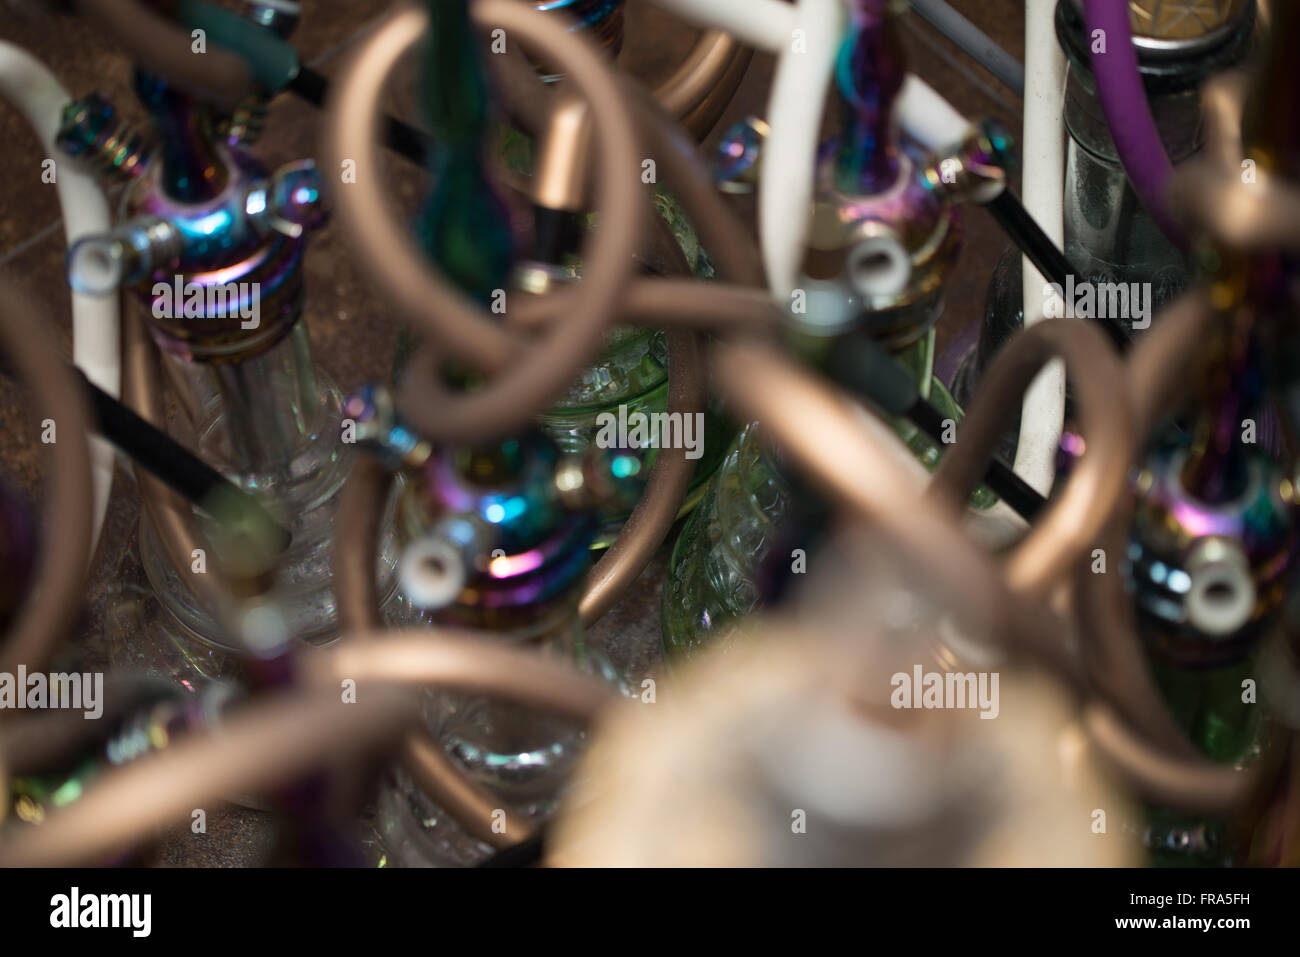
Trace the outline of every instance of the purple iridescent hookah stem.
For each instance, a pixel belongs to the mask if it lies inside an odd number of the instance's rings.
[[[129,180],[122,211],[124,219],[108,233],[82,237],[69,252],[69,279],[80,291],[104,296],[126,288],[143,307],[153,343],[176,358],[174,371],[203,372],[204,384],[190,413],[211,414],[197,404],[219,393],[229,441],[224,466],[282,500],[284,514],[296,517],[304,512],[293,496],[324,503],[329,464],[326,454],[315,454],[309,483],[305,467],[290,482],[287,478],[325,419],[327,400],[297,326],[304,306],[303,259],[306,233],[325,221],[319,174],[310,160],[287,165],[271,173],[251,153],[215,137],[211,109],[162,77],[140,70],[136,74],[135,90],[150,113],[161,141],[150,158],[144,143],[115,121],[110,107],[98,100],[84,101],[66,112],[58,143],[65,151],[91,161],[103,171]],[[177,569],[191,552],[178,525],[194,526],[187,514],[175,522],[167,520],[168,506],[145,500],[166,561]],[[190,616],[183,622],[219,644],[211,595],[190,605],[177,590],[159,586],[174,614]],[[232,562],[243,563],[248,550],[226,550]],[[155,402],[146,386],[138,401]],[[306,554],[313,544],[307,539],[298,553]],[[137,368],[136,381],[147,381]]]
[[[835,75],[842,99],[843,130],[840,136],[836,169],[837,186],[845,192],[852,194],[876,194],[887,190],[897,179],[899,168],[895,138],[891,129],[894,102],[903,84],[906,67],[895,32],[894,20],[886,16],[886,0],[855,0],[850,4],[848,37],[842,46],[836,64]]]

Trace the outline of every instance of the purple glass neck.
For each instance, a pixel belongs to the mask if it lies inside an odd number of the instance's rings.
[[[853,0],[849,5],[849,29],[836,64],[836,86],[840,95],[842,127],[836,160],[835,177],[838,188],[847,193],[872,194],[885,191],[896,182],[899,169],[897,144],[893,120],[893,107],[906,72],[905,56],[887,0]]]

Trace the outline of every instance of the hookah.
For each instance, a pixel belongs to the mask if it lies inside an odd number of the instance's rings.
[[[476,0],[469,15],[559,65],[590,110],[600,221],[584,244],[582,278],[539,294],[511,295],[505,316],[491,317],[445,251],[434,255],[386,210],[377,160],[384,81],[401,55],[453,10],[400,6],[365,38],[330,93],[322,170],[352,158],[359,176],[333,197],[363,265],[420,335],[420,348],[394,393],[371,387],[331,410],[328,434],[347,416],[367,454],[350,458],[331,552],[342,642],[318,648],[272,572],[286,542],[269,527],[215,552],[214,574],[193,586],[212,602],[215,640],[242,651],[250,701],[153,746],[174,718],[133,707],[82,779],[85,751],[54,749],[53,724],[17,718],[0,727],[0,774],[32,798],[75,782],[76,800],[43,805],[0,829],[0,865],[116,862],[208,800],[266,794],[292,823],[278,859],[326,863],[366,797],[379,793],[379,819],[437,811],[440,848],[419,827],[382,835],[391,863],[484,860],[491,848],[559,863],[1129,864],[1143,842],[1122,828],[1101,842],[1062,833],[1061,818],[1100,807],[1127,823],[1136,797],[1183,856],[1243,859],[1235,841],[1202,848],[1180,839],[1208,822],[1286,813],[1278,767],[1295,749],[1273,745],[1214,694],[1268,643],[1275,683],[1264,687],[1274,735],[1287,736],[1295,677],[1290,578],[1295,542],[1291,472],[1259,455],[1237,430],[1267,392],[1289,395],[1289,257],[1297,245],[1292,132],[1278,103],[1294,90],[1281,49],[1297,25],[1273,9],[1273,56],[1246,99],[1239,83],[1211,85],[1208,159],[1185,162],[1170,181],[1168,202],[1210,279],[1170,303],[1122,359],[1097,324],[1045,317],[1011,337],[993,361],[931,476],[899,436],[901,418],[931,439],[944,418],[921,377],[889,355],[888,346],[922,339],[927,322],[892,325],[896,307],[927,317],[939,285],[899,241],[922,294],[867,311],[832,309],[843,285],[798,323],[785,297],[852,259],[861,222],[903,227],[880,210],[826,232],[824,218],[791,217],[756,250],[663,108],[555,17],[506,0]],[[667,719],[625,700],[577,653],[576,635],[630,587],[677,517],[693,464],[680,449],[659,449],[628,523],[584,580],[600,499],[626,496],[648,468],[631,448],[566,455],[536,431],[536,419],[598,354],[614,322],[668,330],[670,411],[700,410],[706,369],[735,420],[759,422],[786,475],[821,497],[838,533],[811,558],[830,574],[752,624],[753,640],[709,649],[674,673],[675,710]],[[0,349],[74,442],[58,442],[36,588],[0,642],[0,663],[38,664],[72,623],[92,524],[85,400],[105,433],[124,431],[113,406],[80,385],[7,315],[0,315]],[[893,70],[899,126],[923,151],[894,153],[928,229],[951,221],[953,200],[987,204],[1047,276],[1051,247],[1005,189],[1007,144],[994,128],[969,124],[931,90]],[[814,119],[789,111],[791,88],[831,76],[842,30],[840,5],[713,1],[690,11],[766,50],[785,45],[795,24],[811,28],[809,70],[779,62],[759,190],[760,208],[831,209],[844,186],[812,172]],[[648,194],[634,174],[651,155],[718,266],[715,282],[635,275]],[[1075,416],[1059,478],[997,460],[999,437],[1054,362],[1073,387]],[[920,665],[954,677],[993,663],[1007,674],[1004,723],[896,708],[889,700],[889,673]],[[140,482],[173,547],[198,541],[190,504],[209,514],[214,542],[243,526],[159,474]],[[153,346],[138,320],[124,326],[126,397],[148,424],[161,422]],[[155,316],[154,339],[195,357],[247,346],[228,309],[199,330]],[[247,241],[281,246],[310,222],[262,171],[247,194],[285,214],[245,223]],[[140,88],[191,134],[189,84],[203,79],[179,72]],[[413,629],[383,629],[388,565],[425,620]],[[530,754],[558,743],[555,763],[515,778],[475,761],[487,755]],[[556,106],[530,67],[505,94],[529,116]],[[887,238],[868,248],[849,277],[876,279],[902,261]],[[1015,511],[997,531],[968,506],[981,481]],[[133,252],[100,238],[87,265],[130,271]],[[482,150],[481,125],[435,130],[438,146]],[[820,827],[808,841],[782,839],[795,807]],[[1253,853],[1286,860],[1295,848],[1263,830]],[[249,68],[234,56],[228,97],[245,101]],[[557,823],[538,827],[553,810],[555,776],[573,780]],[[171,219],[148,224],[170,255],[180,254]],[[136,181],[163,177],[176,136]],[[579,725],[595,722],[594,742],[575,767]],[[1243,155],[1260,167],[1262,183],[1240,181]],[[1191,410],[1189,433],[1167,430],[1171,415]],[[508,645],[550,642],[552,657]],[[341,683],[359,687],[354,703],[339,701]],[[1008,771],[996,788],[983,760]],[[401,557],[380,563],[393,535]]]
[[[3,621],[10,637],[3,660],[7,687],[0,695],[6,709],[16,707],[12,696],[29,696],[30,684],[77,613],[86,562],[80,551],[93,543],[93,507],[87,491],[91,482],[85,435],[93,425],[103,438],[131,456],[155,481],[229,527],[223,530],[224,544],[240,557],[218,571],[244,609],[222,621],[223,632],[260,659],[244,671],[254,692],[286,683],[283,671],[285,644],[274,650],[263,635],[238,633],[268,589],[244,577],[258,548],[287,536],[246,494],[90,382],[71,373],[56,360],[39,330],[43,312],[18,288],[4,284],[4,299],[13,313],[33,317],[16,322],[5,318],[2,340],[20,375],[31,385],[41,408],[60,431],[52,446],[56,465],[47,507],[54,518],[46,523],[37,566],[30,520],[8,493],[4,499],[5,565],[9,579],[19,584],[40,576],[40,595],[21,610],[6,598]],[[222,725],[236,694],[233,686],[215,683],[196,692],[168,682],[139,677],[111,677],[109,687],[96,689],[95,713],[55,712],[6,736],[6,795],[0,819],[11,813],[20,826],[40,828],[51,813],[73,804],[108,771],[148,756],[183,738]],[[90,708],[89,674],[83,674],[76,693]]]
[[[941,274],[961,239],[951,208],[920,186],[906,155],[900,159],[894,137],[892,107],[902,81],[901,50],[882,6],[857,8],[839,59],[838,89],[846,128],[829,170],[821,170],[802,273],[795,281],[796,322],[810,314],[800,327],[824,352],[835,349],[835,334],[851,324],[859,297],[862,309],[879,308],[884,315],[873,332],[898,352],[923,340],[939,315],[940,301],[930,276]],[[706,634],[750,610],[758,603],[756,572],[793,497],[778,465],[764,450],[752,425],[741,432],[726,453],[722,467],[675,544],[662,599],[662,625],[666,652],[677,656],[700,646]],[[740,157],[743,162],[724,167],[730,185],[750,175],[761,163],[765,175],[777,175],[765,154],[768,141],[752,142],[753,125],[732,131],[719,150],[722,157]],[[929,394],[928,342],[922,342],[913,361],[923,397]],[[898,210],[917,214],[914,229]],[[913,265],[913,252],[924,260]]]
[[[383,464],[409,477],[397,499],[398,572],[404,593],[424,620],[481,634],[484,640],[531,646],[614,680],[612,667],[585,647],[578,610],[599,506],[632,507],[638,495],[643,463],[634,454],[588,446],[562,450],[542,431],[527,426],[490,441],[431,443],[403,422],[387,389],[371,386],[349,399],[344,413],[358,424],[358,442]],[[468,864],[484,858],[503,835],[526,829],[553,810],[555,795],[582,737],[575,729],[490,700],[437,694],[429,702],[429,727],[436,744],[413,747],[405,770],[399,769],[377,797],[376,825],[382,866]],[[485,305],[506,284],[514,257],[507,207],[496,196],[480,164],[487,131],[487,79],[466,4],[432,4],[428,10],[428,101],[435,140],[434,188],[414,235],[431,260],[462,292]],[[504,827],[467,834],[420,785],[427,759],[440,765],[453,760],[483,801],[490,801]],[[369,622],[374,610],[372,595],[353,596],[352,575],[340,568],[345,615]],[[363,528],[362,554],[373,550],[373,529]],[[354,524],[350,497],[343,518],[345,534]],[[431,374],[418,365],[406,375]]]
[[[1116,502],[1125,490],[1124,474],[1113,466],[1129,454],[1128,422],[1101,413],[1125,382],[1097,333],[1082,325],[1072,330],[1052,322],[1017,340],[991,373],[996,401],[978,401],[966,423],[976,431],[937,481],[942,494],[920,499],[918,486],[878,439],[856,429],[856,416],[815,379],[765,346],[735,344],[716,369],[747,414],[760,414],[802,465],[817,463],[818,481],[839,504],[873,517],[907,557],[933,573],[928,578],[960,615],[986,623],[988,636],[1003,636],[1032,661],[1051,663],[1063,680],[1078,688],[1079,670],[1061,660],[1060,622],[1035,600],[1097,533],[1110,508],[1095,513],[1073,534],[1060,535],[1080,501]],[[329,689],[256,704],[224,725],[220,735],[201,734],[156,760],[124,766],[105,776],[86,797],[53,813],[43,826],[8,835],[0,847],[0,862],[14,864],[100,860],[136,844],[160,823],[183,816],[226,788],[263,789],[301,774],[327,752],[342,757],[410,726],[418,710],[409,699],[362,693],[368,707],[339,706],[337,678],[348,675],[364,685],[382,679],[524,695],[526,699],[586,720],[607,707],[610,692],[571,671],[499,646],[434,630],[390,633],[384,640],[347,642],[323,653],[295,644],[291,654],[312,656],[297,672],[306,688]],[[940,513],[958,508],[1017,391],[1054,355],[1062,355],[1072,367],[1092,373],[1080,395],[1090,449],[1072,472],[1065,490],[1001,572]],[[846,648],[858,649],[849,659],[861,662],[858,594],[840,589],[850,607],[827,619],[830,603],[814,601],[823,627],[855,638],[825,659],[800,642],[764,662],[767,678],[757,681],[752,669],[727,669],[733,680],[780,692],[775,698],[792,703],[813,689],[826,701],[826,669],[842,677],[832,685],[862,697],[842,659]],[[1119,725],[1093,728],[1094,743],[1113,757],[1135,747],[1144,760],[1139,778],[1193,806],[1241,799],[1234,789],[1226,794],[1218,771],[1152,754]],[[793,774],[788,759],[805,725],[791,724],[791,745],[766,748],[767,771],[786,783],[803,782],[796,798],[816,814],[836,813],[827,803],[826,775]],[[897,845],[897,828],[876,800],[839,824],[861,846],[886,854]],[[994,839],[981,855],[980,834],[953,820],[966,833],[962,841],[936,849],[940,860],[954,861],[963,848],[974,848],[974,860],[1043,862],[1040,840],[1007,849]],[[900,727],[893,733],[911,737],[920,751],[907,760],[913,779],[938,784],[924,762],[927,751],[943,748],[944,736]],[[1089,841],[1080,858],[1067,841],[1055,844],[1053,860],[1121,861],[1124,848]],[[1061,808],[1060,782],[1049,776],[1019,794],[1025,808]],[[886,730],[863,767],[878,769],[895,749]],[[800,417],[814,411],[827,434],[799,439]],[[876,465],[874,482],[843,481],[866,461]],[[1195,314],[1187,313],[1168,323],[1178,346]],[[813,722],[840,721],[823,707],[803,712]],[[782,381],[779,397],[752,381],[757,369],[765,382]],[[732,709],[731,700],[708,694],[705,701]],[[975,783],[955,781],[954,801]],[[620,727],[627,718],[612,713],[602,724]],[[743,714],[751,695],[737,695],[735,709]],[[556,862],[576,862],[563,843]],[[158,780],[185,782],[177,788],[157,788]],[[778,789],[775,810],[792,796]],[[817,439],[840,437],[833,451]],[[731,721],[708,723],[723,734]],[[592,756],[610,754],[602,741]],[[594,814],[611,805],[598,799]],[[750,738],[731,735],[728,746]],[[1034,722],[1045,731],[1058,722]],[[845,562],[855,576],[861,567]],[[792,653],[805,663],[794,667]]]
[[[531,176],[531,183],[516,182],[514,187],[532,196],[535,222],[533,255],[518,267],[515,283],[529,294],[544,295],[581,277],[582,263],[576,252],[588,205],[590,121],[583,103],[572,99],[552,110],[545,124],[514,109],[510,118],[523,132],[512,127],[506,132],[503,150],[511,173]],[[611,330],[595,364],[583,369],[569,389],[539,419],[539,425],[565,452],[580,452],[595,443],[603,421],[609,416],[653,420],[666,413],[669,374],[667,342],[663,330],[624,327]],[[748,67],[752,52],[717,30],[704,33],[682,64],[656,87],[655,98],[698,139],[703,139],[730,100]],[[650,274],[710,277],[714,269],[694,229],[669,191],[655,188],[652,244],[638,257]],[[609,57],[616,60],[623,46],[625,2],[537,3],[539,12],[573,17],[572,29],[590,36]],[[680,516],[694,508],[725,447],[727,427],[713,405],[706,407],[701,449]],[[606,513],[592,544],[595,549],[609,546],[628,517],[627,507]],[[554,85],[564,74],[542,64],[543,81]],[[658,435],[643,446],[647,464],[653,464]]]
[[[631,455],[561,453],[541,432],[527,432],[487,447],[441,446],[418,466],[398,505],[401,578],[405,592],[430,622],[479,635],[481,641],[526,646],[617,685],[613,666],[584,642],[578,604],[582,594],[598,503],[635,497],[640,462]],[[434,762],[453,761],[470,781],[492,797],[501,833],[513,839],[517,828],[525,835],[553,810],[556,795],[583,740],[572,724],[538,717],[535,712],[477,697],[434,693],[426,708],[430,732],[445,755],[432,754]],[[456,826],[445,810],[421,788],[422,760],[429,747],[418,747],[388,785],[378,794],[376,825],[385,866],[470,864],[491,852],[491,843]]]
[[[942,310],[942,284],[958,252],[961,234],[957,200],[1017,206],[1004,187],[1011,144],[995,126],[964,124],[960,144],[925,158],[901,147],[895,115],[906,74],[888,4],[853,4],[848,33],[837,56],[836,85],[843,121],[838,140],[822,146],[801,272],[792,288],[788,333],[793,348],[843,382],[882,402],[882,378],[909,385],[878,351],[892,352],[915,385],[895,413],[927,401],[928,428],[900,418],[894,426],[913,454],[933,470],[963,413],[933,373],[934,327]],[[787,553],[772,550],[794,536],[780,529],[802,523],[788,512],[790,502],[808,498],[792,491],[776,458],[764,448],[754,424],[737,437],[697,511],[688,520],[673,550],[662,605],[663,640],[670,661],[695,652],[759,605],[763,562],[785,563]],[[762,162],[766,176],[780,175],[763,155],[768,143],[752,143],[753,126],[736,130],[719,148],[728,184],[743,183]],[[999,489],[1012,484],[1013,501],[1038,497],[1004,468]],[[985,488],[972,497],[972,507],[987,510],[997,499]],[[1005,505],[994,513],[1004,522],[1017,523]],[[1013,235],[1024,239],[1024,231],[1007,222]]]
[[[120,288],[133,290],[192,428],[198,452],[260,498],[287,526],[291,538],[274,571],[295,635],[308,642],[329,642],[337,636],[337,621],[329,575],[333,512],[351,453],[337,432],[341,396],[330,379],[312,360],[303,319],[305,300],[302,271],[306,235],[325,221],[320,175],[312,161],[295,162],[270,174],[229,131],[222,141],[210,107],[178,88],[168,78],[139,69],[135,89],[154,120],[153,132],[142,136],[124,127],[108,104],[94,96],[69,107],[58,141],[65,152],[129,182],[122,200],[123,221],[106,234],[82,236],[68,251],[68,276],[73,288],[87,295],[114,296]],[[163,668],[191,687],[237,674],[240,650],[224,643],[210,604],[203,550],[195,550],[187,506],[146,499],[147,520],[140,527],[139,556],[127,554],[120,569],[127,586],[117,608],[117,659]],[[135,406],[148,421],[160,422],[152,350],[128,316],[126,350],[134,375]],[[260,53],[269,47],[278,55],[257,57],[258,84],[273,89],[283,84],[296,57],[271,31],[250,22],[236,36]],[[386,554],[385,599],[401,615],[390,555]]]
[[[1045,279],[1068,291],[1086,284],[1098,291],[1093,315],[1108,324],[1123,347],[1150,325],[1154,313],[1174,299],[1192,279],[1193,261],[1156,184],[1168,175],[1170,164],[1181,164],[1202,149],[1204,134],[1200,117],[1201,92],[1210,78],[1239,64],[1250,50],[1255,26],[1255,2],[1248,0],[1205,7],[1183,4],[1122,3],[1097,5],[1066,1],[1026,5],[1027,65],[1033,91],[1025,98],[1026,192],[1042,196],[1034,209],[1045,220],[1059,216],[1069,284],[1044,272]],[[977,342],[961,357],[953,376],[953,394],[959,402],[968,401],[989,361],[1013,331],[1038,318],[1047,298],[1042,281],[1025,273],[1023,256],[1012,246],[998,262],[989,286]],[[1136,114],[1149,109],[1153,133],[1142,144],[1130,145],[1131,134],[1116,140],[1110,131],[1146,128]],[[1136,73],[1118,69],[1104,48],[1117,52],[1130,42],[1136,58]],[[1025,432],[1037,435],[1045,415],[1026,406]],[[1016,450],[1015,434],[1010,429],[1000,450],[1010,457]],[[1060,181],[1060,125],[1065,129],[1064,180]],[[1123,289],[1127,306],[1100,290]],[[1145,304],[1139,316],[1130,294],[1142,294]],[[1097,20],[1097,10],[1084,8],[1109,8],[1108,21]],[[1104,27],[1105,44],[1093,40]],[[1030,137],[1044,142],[1031,149]]]
[[[516,398],[493,401],[503,387],[494,383],[464,396],[441,390],[430,344],[455,345],[463,362],[501,331],[489,325],[479,335],[462,335],[452,317],[463,315],[464,331],[483,322],[466,313],[410,246],[397,240],[402,231],[384,220],[370,180],[357,179],[362,189],[345,189],[338,197],[339,212],[350,224],[359,255],[387,278],[382,285],[429,336],[407,371],[396,402],[411,431],[434,447],[486,446],[485,439],[495,435],[512,440],[531,425],[529,412],[565,383],[599,340],[599,329],[584,330],[576,317],[545,340],[540,352],[561,352],[560,341],[580,333],[582,345],[563,348],[564,360],[532,361],[539,374],[511,376]],[[606,79],[601,61],[557,25],[504,4],[479,4],[472,9],[481,26],[501,28],[553,50],[564,49],[569,79],[591,103],[597,145],[618,158],[599,169],[640,169],[628,115],[639,113],[656,143],[652,150],[672,187],[688,196],[710,195],[686,143],[670,137],[649,98],[633,91],[630,105],[617,104],[624,94]],[[595,620],[637,576],[673,523],[693,465],[680,448],[659,449],[640,498],[618,539],[592,571],[576,607],[583,624]],[[451,762],[443,742],[426,734],[407,745],[404,765],[426,798],[448,811],[469,837],[501,848],[528,838],[530,823]],[[561,302],[570,315],[610,316],[619,297],[615,285],[634,263],[632,253],[641,234],[638,189],[633,180],[605,175],[598,181],[598,209],[620,211],[584,256],[588,271],[572,291],[535,300],[553,314]],[[373,128],[374,106],[385,68],[425,31],[425,19],[417,8],[403,8],[385,23],[356,55],[341,83],[324,152],[334,158],[345,148],[363,169],[371,162],[370,146],[350,139],[349,130]],[[340,522],[338,581],[344,617],[360,627],[373,626],[375,602],[364,573],[374,546],[383,479],[372,469],[356,469]],[[670,359],[669,411],[684,415],[700,406],[702,389],[692,335],[675,331],[668,336]],[[497,574],[527,582],[530,555],[474,555],[480,567],[497,560]],[[732,216],[725,212],[704,226],[709,242],[723,248]],[[508,310],[507,320],[533,324],[542,318],[528,297]],[[575,481],[579,470],[568,464],[555,471],[555,480],[576,491],[584,485],[598,491],[602,482]],[[482,488],[469,497],[457,492],[457,507],[503,505]],[[614,455],[597,475],[629,477],[629,455]],[[413,846],[429,861],[429,838],[407,828]],[[445,476],[424,487],[435,496],[461,480]],[[643,298],[639,308],[651,322],[662,322],[665,314]],[[674,293],[682,286],[667,279],[644,283],[645,292],[668,288]],[[483,615],[453,602],[445,612],[454,618]],[[465,414],[426,415],[424,409],[461,405]],[[482,848],[460,837],[459,853],[481,856]],[[447,507],[435,500],[422,507],[433,520]],[[523,603],[518,613],[525,626],[537,614]],[[439,322],[433,324],[426,303],[439,302]],[[535,77],[517,89],[534,98]],[[545,116],[546,102],[533,102],[531,115]],[[561,630],[574,627],[572,616],[561,618]],[[504,811],[507,828],[492,827]],[[629,306],[635,316],[638,296],[633,292]],[[723,251],[724,269],[736,265]],[[543,457],[540,475],[550,474]],[[531,397],[518,397],[521,384]]]
[[[7,798],[0,806],[5,866],[61,860],[115,864],[140,863],[160,824],[236,794],[269,794],[284,826],[270,862],[337,866],[360,863],[360,846],[350,831],[375,775],[364,770],[383,746],[420,721],[420,700],[391,684],[443,684],[453,691],[502,694],[585,720],[609,692],[563,667],[504,649],[434,641],[418,632],[392,638],[378,658],[354,647],[342,661],[311,656],[310,646],[288,639],[284,611],[266,583],[232,581],[240,609],[220,621],[226,641],[249,652],[248,684],[242,700],[228,684],[214,683],[195,694],[171,683],[145,678],[111,679],[96,723],[75,712],[55,712],[0,724],[4,747],[0,776]],[[39,555],[19,554],[23,539],[5,538],[15,557],[14,578],[37,577],[41,586],[19,606],[6,605],[0,659],[7,675],[40,669],[76,616],[92,531],[91,472],[86,436],[93,418],[88,394],[46,344],[39,307],[8,282],[1,284],[0,347],[44,416],[58,424],[60,439],[49,445],[50,482]],[[93,412],[118,440],[123,429],[101,398]],[[337,690],[342,678],[366,683],[357,701],[342,702]],[[24,524],[19,512],[5,510],[6,529]],[[501,673],[524,678],[522,685],[499,681]],[[175,787],[174,773],[184,776],[187,785]],[[349,760],[348,773],[339,773],[338,761]],[[169,484],[185,485],[170,472]]]
[[[1243,161],[1259,165],[1272,192],[1293,185],[1297,141],[1289,125],[1258,122],[1295,83],[1283,37],[1299,24],[1291,11],[1278,11],[1269,34],[1261,68],[1250,81],[1232,74],[1213,81],[1206,95],[1207,156],[1174,173],[1170,192],[1188,230],[1196,236],[1216,318],[1206,332],[1205,377],[1181,431],[1156,437],[1135,475],[1137,502],[1129,534],[1130,572],[1138,620],[1154,672],[1175,721],[1200,752],[1235,769],[1279,762],[1277,735],[1270,725],[1288,720],[1289,696],[1284,690],[1294,670],[1284,651],[1297,548],[1294,455],[1280,461],[1259,446],[1254,432],[1268,391],[1284,396],[1289,373],[1273,354],[1285,355],[1287,318],[1294,305],[1288,282],[1293,269],[1286,255],[1264,240],[1245,247],[1204,212],[1211,202],[1237,207]],[[1242,863],[1251,857],[1249,822],[1241,817],[1186,817],[1156,807],[1145,836],[1153,861],[1181,865]],[[1212,193],[1206,199],[1192,194],[1197,185]],[[1260,684],[1259,699],[1248,689]]]

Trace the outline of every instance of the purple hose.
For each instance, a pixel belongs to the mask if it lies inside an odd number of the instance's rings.
[[[1105,39],[1105,53],[1096,53],[1096,44],[1090,40],[1091,64],[1101,105],[1123,166],[1142,204],[1170,239],[1185,245],[1181,229],[1170,213],[1166,199],[1166,186],[1172,171],[1172,166],[1158,132],[1145,93],[1132,40],[1128,0],[1084,0],[1085,16],[1090,39],[1100,29]]]

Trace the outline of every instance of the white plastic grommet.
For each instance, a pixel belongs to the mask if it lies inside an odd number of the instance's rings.
[[[122,255],[116,239],[103,236],[87,236],[75,242],[67,254],[69,283],[76,291],[85,295],[101,296],[116,292],[123,279]]]
[[[466,577],[464,564],[459,550],[451,543],[440,537],[427,536],[413,542],[403,550],[398,567],[399,580],[406,597],[417,607],[429,610],[442,608],[452,603],[464,588]]]
[[[880,231],[857,242],[849,251],[846,263],[846,274],[853,288],[865,297],[886,297],[898,295],[905,289],[911,277],[912,266],[910,257],[893,231]]]
[[[260,656],[274,653],[285,646],[290,640],[290,629],[283,610],[278,603],[264,599],[254,601],[241,609],[238,620],[238,626],[241,639],[245,647]]]
[[[1249,621],[1256,602],[1256,590],[1249,564],[1237,543],[1223,538],[1209,537],[1196,544],[1188,560],[1186,570],[1192,581],[1186,599],[1187,621],[1196,629],[1208,635],[1219,637],[1234,634]]]

